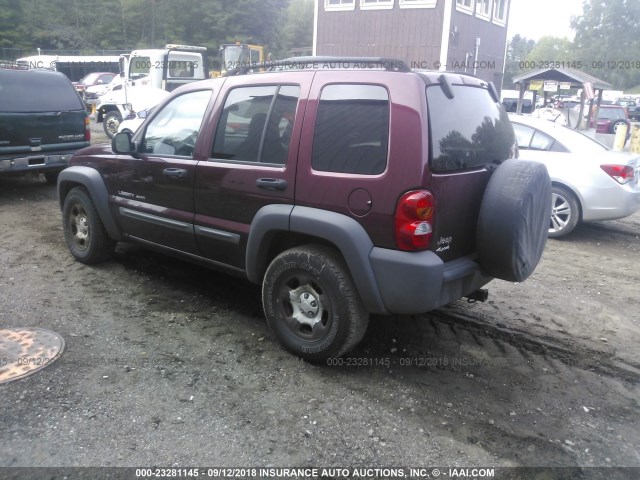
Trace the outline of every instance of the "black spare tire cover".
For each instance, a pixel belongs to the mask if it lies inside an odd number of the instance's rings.
[[[479,213],[477,236],[478,260],[485,273],[495,278],[515,282],[522,282],[531,275],[540,260],[546,243],[551,209],[551,182],[546,168],[543,164],[525,160],[511,159],[502,163],[491,176],[486,189]]]

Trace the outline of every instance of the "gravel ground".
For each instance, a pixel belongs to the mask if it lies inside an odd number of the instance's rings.
[[[523,284],[492,281],[488,303],[457,302],[429,314],[411,317],[373,317],[367,334],[358,349],[335,365],[312,366],[282,351],[268,329],[261,310],[258,286],[129,245],[120,245],[115,260],[91,268],[73,260],[64,243],[55,188],[38,178],[0,179],[0,229],[3,247],[0,251],[0,327],[43,327],[63,335],[67,348],[59,360],[31,377],[0,385],[3,408],[0,412],[0,467],[52,466],[387,466],[505,467],[518,466],[640,467],[640,294],[640,214],[619,221],[582,225],[567,240],[550,240],[537,272]],[[608,470],[606,478],[617,478],[618,471]]]

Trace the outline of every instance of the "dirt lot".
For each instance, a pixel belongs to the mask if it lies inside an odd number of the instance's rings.
[[[522,285],[493,281],[487,304],[460,302],[420,317],[373,318],[363,343],[339,365],[312,366],[282,351],[269,332],[261,311],[259,288],[243,281],[127,245],[120,246],[115,260],[92,268],[73,261],[64,244],[55,188],[38,179],[0,179],[0,325],[7,327],[43,327],[63,335],[67,349],[56,363],[28,378],[0,385],[0,466],[442,466],[567,466],[640,466],[640,214],[618,221],[580,226],[567,241],[550,240],[538,271]]]

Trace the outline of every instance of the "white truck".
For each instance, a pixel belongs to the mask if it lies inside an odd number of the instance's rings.
[[[209,74],[207,64],[206,47],[168,44],[164,49],[144,49],[132,51],[130,55],[124,55],[120,57],[120,75],[124,78],[121,88],[112,88],[99,97],[96,107],[96,122],[103,123],[104,132],[111,138],[117,133],[120,122],[130,113],[153,107],[177,87],[190,82],[207,79]]]

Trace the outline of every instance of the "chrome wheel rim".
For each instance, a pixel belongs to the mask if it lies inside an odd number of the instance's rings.
[[[552,193],[552,206],[551,219],[549,231],[554,233],[562,231],[571,221],[573,213],[567,199],[556,193]]]
[[[76,204],[71,209],[69,215],[69,227],[73,244],[79,250],[85,250],[88,248],[90,241],[90,232],[89,219],[87,213],[81,205]]]

